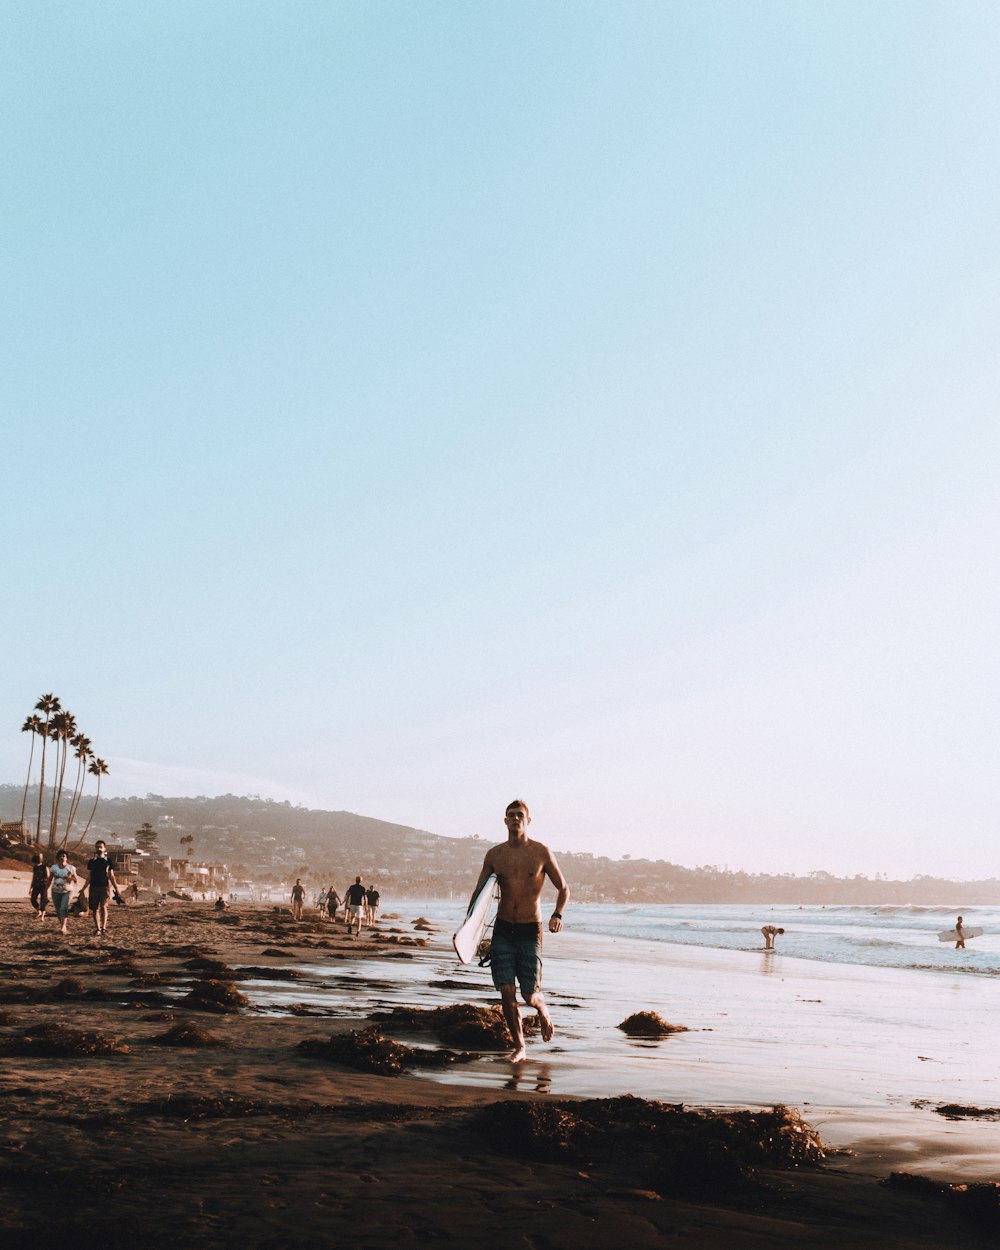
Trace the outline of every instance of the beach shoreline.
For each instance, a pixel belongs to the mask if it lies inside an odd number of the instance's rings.
[[[81,918],[62,939],[51,917],[37,925],[25,904],[0,903],[5,971],[0,1040],[17,1038],[33,1025],[56,1022],[121,1040],[129,1053],[54,1059],[5,1055],[0,1087],[8,1113],[0,1136],[0,1188],[11,1232],[28,1237],[25,1175],[57,1176],[74,1191],[74,1177],[127,1178],[114,1200],[149,1245],[167,1244],[153,1218],[158,1200],[191,1245],[301,1246],[315,1242],[317,1220],[348,1220],[368,1207],[368,1230],[358,1246],[394,1245],[400,1240],[398,1203],[415,1203],[427,1239],[462,1244],[518,1245],[541,1225],[553,1247],[596,1244],[596,1228],[609,1219],[638,1246],[653,1245],[666,1227],[687,1229],[705,1246],[759,1245],[764,1220],[770,1244],[837,1245],[833,1233],[864,1246],[864,1212],[900,1227],[870,1245],[946,1245],[950,1215],[927,1200],[892,1193],[877,1182],[897,1168],[950,1182],[984,1181],[994,1175],[1000,1131],[995,1121],[946,1122],[930,1106],[882,1105],[877,1096],[802,1106],[771,1094],[782,1088],[780,1055],[770,1043],[747,1045],[716,1000],[727,995],[737,1015],[767,982],[804,999],[801,968],[763,978],[729,953],[629,950],[633,964],[654,958],[665,1001],[677,1006],[691,1032],[666,1039],[658,1050],[635,1049],[611,1024],[586,1025],[583,1000],[604,959],[603,945],[580,934],[549,948],[546,974],[559,1033],[550,1046],[529,1042],[529,1061],[516,1067],[491,1054],[442,1077],[366,1073],[302,1057],[299,1042],[360,1029],[375,1003],[432,1007],[444,1001],[486,1004],[495,997],[485,972],[457,968],[445,932],[417,928],[408,912],[382,920],[383,941],[353,937],[313,916],[295,926],[281,908],[240,906],[220,916],[207,904],[113,908],[108,935],[97,941]],[[587,1080],[606,1098],[629,1092],[651,1066],[664,1074],[642,1097],[706,1107],[761,1106],[786,1100],[837,1150],[820,1170],[769,1173],[780,1211],[795,1211],[796,1234],[777,1215],[716,1202],[690,1203],[601,1189],[588,1168],[498,1160],[470,1128],[478,1108],[509,1100],[554,1104],[585,1095]],[[187,962],[198,957],[249,970],[236,985],[252,1002],[232,1015],[199,1013],[176,1001],[196,977]],[[150,1041],[183,1019],[194,1021],[223,1044],[217,1049],[174,1049]],[[166,1101],[205,1099],[211,1093],[215,1112],[178,1119],[161,1113]],[[730,1067],[761,1097],[733,1099]],[[718,1018],[692,1014],[697,985]],[[962,1224],[963,1244],[977,1245],[978,1230]],[[492,1244],[481,1228],[490,1211],[497,1231]],[[846,980],[838,974],[824,983],[827,997]],[[199,1226],[178,1184],[201,1212]]]

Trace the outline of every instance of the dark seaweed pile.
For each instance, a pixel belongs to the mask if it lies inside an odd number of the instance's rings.
[[[632,1014],[620,1023],[617,1027],[631,1037],[657,1038],[666,1036],[672,1033],[688,1031],[686,1026],[671,1024],[656,1012],[650,1011],[643,1011]]]
[[[505,1153],[622,1172],[622,1181],[668,1195],[689,1198],[713,1198],[750,1190],[758,1181],[757,1169],[763,1165],[794,1166],[816,1164],[825,1156],[820,1138],[795,1111],[778,1106],[769,1111],[704,1112],[627,1096],[619,1098],[563,1102],[500,1102],[484,1108],[477,1117],[479,1127],[494,1148]]]
[[[440,1068],[475,1059],[477,1055],[446,1050],[431,1051],[411,1048],[400,1044],[384,1036],[377,1026],[370,1025],[363,1029],[332,1036],[327,1040],[317,1039],[306,1039],[299,1043],[298,1051],[307,1056],[341,1064],[363,1071],[387,1075],[398,1075],[415,1067],[433,1067]]]
[[[510,1048],[511,1039],[500,1007],[495,1005],[485,1008],[467,1004],[453,1004],[432,1009],[410,1008],[396,1008],[387,1012],[373,1013],[370,1018],[387,1024],[395,1030],[410,1031],[430,1031],[447,1045],[479,1050],[502,1050]]]
[[[0,1052],[11,1055],[58,1058],[128,1053],[128,1046],[117,1040],[98,1033],[73,1029],[58,1023],[44,1023],[25,1028],[19,1035],[0,1039]]]
[[[980,1227],[1000,1234],[1000,1182],[968,1183],[941,1183],[922,1176],[894,1171],[883,1183],[888,1186],[935,1200],[944,1202],[959,1215]]]

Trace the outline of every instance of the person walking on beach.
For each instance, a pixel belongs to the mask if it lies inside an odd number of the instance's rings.
[[[367,923],[371,926],[375,924],[380,901],[380,894],[373,883],[366,891]]]
[[[557,891],[556,905],[547,923],[550,933],[558,933],[562,927],[563,913],[569,898],[569,888],[550,850],[541,843],[527,837],[527,827],[531,820],[526,803],[518,798],[508,805],[504,818],[508,836],[506,841],[493,847],[487,852],[472,897],[476,896],[491,874],[495,873],[500,884],[500,900],[491,942],[491,971],[494,984],[500,993],[502,1009],[514,1046],[509,1058],[517,1064],[526,1058],[525,1040],[517,998],[518,985],[525,1003],[536,1010],[544,1042],[552,1038],[555,1031],[542,994],[542,931],[540,899],[545,880],[549,879]]]
[[[67,852],[62,850],[57,853],[55,864],[51,867],[49,875],[53,906],[60,925],[60,934],[66,934],[72,887],[79,882],[75,869],[69,862]]]
[[[95,845],[95,856],[87,862],[88,879],[85,885],[88,891],[88,906],[94,920],[95,932],[99,936],[106,931],[109,899],[112,891],[119,898],[117,883],[114,872],[109,860],[105,841],[99,839]]]
[[[965,949],[966,945],[963,924],[964,926],[963,916],[959,915],[955,925],[955,931],[957,935],[956,945],[955,949]]]
[[[32,857],[32,873],[29,891],[34,920],[39,921],[44,918],[48,900],[49,878],[49,871],[45,864],[41,853],[35,853]]]
[[[330,921],[335,923],[337,910],[343,901],[332,884],[326,892],[325,899],[326,912]]]
[[[346,889],[346,923],[349,930],[352,922],[356,922],[355,936],[360,936],[366,901],[366,890],[359,875],[353,884]]]
[[[782,927],[777,927],[773,925],[765,925],[760,929],[765,941],[765,950],[775,950],[775,937],[778,935],[783,935],[785,931]]]
[[[291,892],[291,904],[292,916],[294,920],[298,921],[302,919],[305,895],[305,891],[300,878],[297,878]]]

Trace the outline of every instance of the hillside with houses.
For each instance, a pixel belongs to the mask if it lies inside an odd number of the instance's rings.
[[[253,796],[176,797],[151,794],[141,797],[104,799],[88,834],[88,850],[96,837],[106,838],[128,880],[197,895],[281,889],[298,877],[315,890],[333,883],[340,890],[357,875],[378,883],[385,897],[467,897],[491,840],[480,837],[453,838],[348,812],[308,809]],[[837,877],[819,868],[807,875],[747,873],[711,865],[685,867],[664,859],[612,858],[554,848],[577,902],[666,903],[772,902],[785,904],[1000,903],[1000,879],[955,882],[926,875],[900,881],[868,876]],[[19,843],[23,853],[32,831],[20,827],[24,787],[0,784],[0,834],[12,854]]]

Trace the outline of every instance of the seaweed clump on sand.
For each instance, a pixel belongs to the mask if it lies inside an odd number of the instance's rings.
[[[232,981],[246,978],[221,960],[203,955],[187,959],[184,963],[184,967],[190,970],[204,974],[215,979]]]
[[[620,1030],[625,1032],[627,1036],[641,1038],[661,1038],[674,1033],[688,1031],[687,1026],[671,1024],[656,1012],[652,1011],[640,1011],[629,1016],[616,1027]]]
[[[384,1022],[396,1030],[430,1031],[447,1045],[476,1050],[510,1050],[510,1036],[500,1007],[496,1004],[486,1008],[468,1004],[453,1004],[432,1009],[410,1008],[395,1008],[390,1011],[373,1013],[369,1019]]]
[[[129,1047],[120,1041],[92,1031],[77,1030],[58,1023],[44,1023],[24,1029],[20,1036],[10,1037],[0,1040],[0,1052],[17,1056],[55,1058],[64,1058],[128,1053]]]
[[[80,979],[73,977],[68,977],[59,980],[48,989],[47,996],[55,1001],[82,997],[87,993],[86,988]],[[102,996],[101,992],[90,991],[90,996],[96,998]]]
[[[151,1044],[179,1048],[212,1048],[226,1046],[224,1042],[193,1021],[185,1021],[175,1025],[164,1032],[148,1039]]]
[[[196,983],[188,994],[180,1000],[181,1004],[192,1009],[220,1014],[235,1013],[250,1003],[249,998],[237,990],[231,982],[208,979]]]
[[[343,1035],[332,1035],[326,1042],[319,1039],[306,1039],[299,1043],[300,1052],[311,1057],[321,1058],[360,1070],[387,1075],[397,1075],[407,1070],[412,1062],[413,1051],[385,1037],[375,1025],[359,1030],[355,1030]]]
[[[958,1104],[943,1104],[934,1108],[935,1112],[950,1120],[979,1119],[992,1121],[1000,1120],[1000,1108],[983,1108]]]
[[[127,957],[120,959],[111,959],[102,967],[92,968],[93,975],[113,977],[119,976],[124,977],[137,977],[143,975],[143,968],[132,958]]]
[[[235,1095],[199,1095],[179,1093],[137,1104],[137,1109],[148,1114],[187,1120],[196,1120],[214,1118],[235,1118],[266,1113],[272,1108],[266,1103]]]
[[[957,1214],[977,1225],[991,1231],[1000,1232],[1000,1182],[962,1183],[937,1182],[927,1177],[901,1172],[893,1172],[882,1183],[890,1187],[944,1202]]]
[[[464,1062],[476,1059],[475,1055],[455,1052],[450,1050],[430,1051],[408,1047],[389,1039],[373,1024],[341,1035],[333,1034],[327,1042],[320,1039],[304,1039],[297,1048],[305,1055],[341,1064],[363,1071],[387,1075],[398,1075],[414,1067],[447,1067],[457,1062]]]
[[[758,1166],[798,1166],[819,1163],[825,1152],[817,1133],[794,1111],[778,1106],[769,1111],[704,1112],[629,1096],[573,1102],[500,1102],[482,1109],[475,1118],[492,1146],[499,1151],[567,1162],[604,1172],[607,1181],[679,1198],[723,1200],[748,1194],[759,1184]]]
[[[140,988],[146,988],[152,986],[172,983],[174,979],[170,974],[153,971],[143,971],[129,979],[129,987]]]
[[[298,970],[284,967],[273,968],[264,966],[244,965],[236,970],[237,978],[242,979],[251,979],[285,981],[300,980],[302,975]]]

